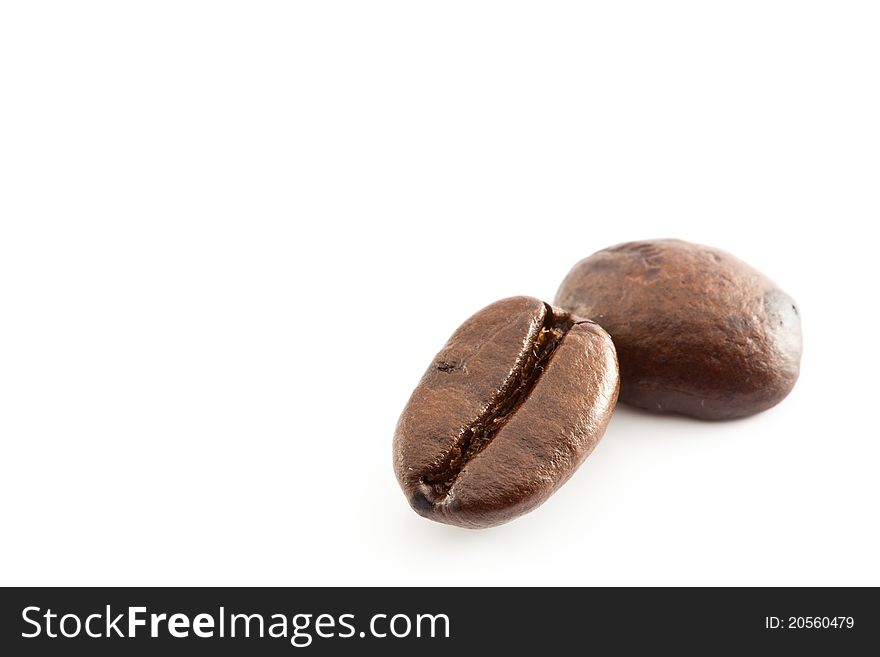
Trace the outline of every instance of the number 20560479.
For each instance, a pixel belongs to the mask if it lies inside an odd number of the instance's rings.
[[[765,629],[852,629],[854,626],[854,618],[850,616],[836,616],[832,617],[822,616],[789,616],[787,617],[765,616]]]

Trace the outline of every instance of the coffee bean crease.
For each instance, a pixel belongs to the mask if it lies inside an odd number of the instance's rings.
[[[446,497],[455,481],[465,466],[490,443],[513,414],[528,398],[560,343],[575,323],[574,317],[568,313],[555,312],[549,304],[544,304],[546,309],[542,325],[531,340],[526,358],[499,394],[461,435],[456,443],[438,467],[424,476],[422,480],[436,496],[434,503]],[[442,362],[438,367],[441,371],[454,371],[458,368]]]

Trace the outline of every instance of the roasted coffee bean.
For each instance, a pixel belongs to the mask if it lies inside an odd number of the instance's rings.
[[[750,415],[773,407],[789,394],[798,376],[802,345],[799,313],[794,301],[761,273],[723,251],[678,240],[657,240],[626,243],[602,250],[577,263],[565,279],[556,295],[556,304],[567,311],[596,320],[612,336],[618,353],[621,380],[620,401],[654,411],[680,413],[704,419],[726,419]]]
[[[415,512],[435,521],[477,529],[504,523],[539,506],[572,475],[602,437],[617,399],[619,378],[614,347],[607,333],[593,322],[570,315],[531,297],[514,297],[494,303],[475,314],[458,329],[435,358],[412,395],[397,424],[393,443],[394,467],[399,482]]]

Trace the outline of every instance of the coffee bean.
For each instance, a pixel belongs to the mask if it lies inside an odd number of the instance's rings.
[[[750,415],[772,407],[786,397],[798,377],[802,345],[799,312],[793,300],[759,272],[723,251],[678,240],[656,240],[621,244],[596,253],[576,264],[562,283],[555,303],[566,310],[597,321],[612,336],[618,353],[621,380],[620,401],[654,411],[680,413],[704,419],[724,419]]]
[[[473,528],[488,527],[506,522],[539,506],[572,475],[602,437],[618,396],[618,371],[614,347],[607,333],[593,322],[570,315],[531,297],[514,297],[494,303],[475,314],[458,329],[435,358],[412,395],[397,424],[393,445],[395,473],[413,509],[423,516],[444,523]]]

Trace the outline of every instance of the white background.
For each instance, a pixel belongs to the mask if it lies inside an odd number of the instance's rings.
[[[702,585],[880,585],[878,561],[877,245],[871,233],[880,214],[880,8],[873,2],[735,2],[731,3],[290,2],[5,3],[0,11],[0,521],[2,584],[231,585],[455,584]],[[414,385],[451,332],[475,310],[506,295],[527,294],[550,300],[573,262],[611,243],[651,237],[677,237],[724,248],[773,277],[801,305],[805,347],[800,382],[781,406],[748,420],[710,424],[618,409],[600,446],[566,486],[540,509],[498,529],[469,531],[424,521],[409,509],[390,467],[393,427]]]

